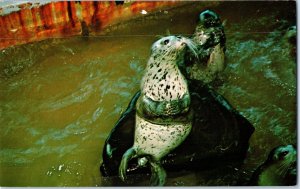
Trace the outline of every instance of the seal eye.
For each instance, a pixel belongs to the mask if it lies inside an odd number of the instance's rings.
[[[169,43],[169,39],[167,39],[163,41],[163,44],[166,45]]]
[[[281,158],[282,157],[283,157],[287,155],[288,153],[288,151],[284,151],[279,154]]]

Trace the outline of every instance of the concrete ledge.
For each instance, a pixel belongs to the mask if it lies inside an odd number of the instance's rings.
[[[127,3],[111,1],[43,1],[39,3],[36,1],[17,1],[13,2],[1,1],[0,15],[0,50],[10,46],[22,44],[35,41],[39,41],[47,38],[56,37],[65,37],[77,35],[94,35],[100,32],[109,25],[122,22],[122,21],[131,19],[138,16],[143,16],[143,11],[150,12],[168,6],[174,6],[181,3],[172,1],[140,2],[131,2]]]
[[[135,18],[144,16],[144,14],[152,13],[159,10],[164,9],[164,10],[189,3],[193,1],[133,1],[129,0],[125,1],[69,1],[47,0],[34,0],[20,1],[0,0],[0,50],[14,45],[18,45],[31,42],[43,40],[48,38],[67,37],[79,35],[87,36],[103,34],[104,29],[115,24],[121,23]],[[216,6],[221,2],[209,1],[204,4]]]

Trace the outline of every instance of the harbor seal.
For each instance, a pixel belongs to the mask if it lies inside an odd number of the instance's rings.
[[[249,144],[249,139],[254,131],[254,128],[251,123],[232,107],[226,99],[209,86],[201,84],[198,80],[188,80],[188,86],[191,99],[189,111],[193,111],[192,126],[192,130],[185,140],[177,147],[161,159],[161,165],[167,173],[174,172],[179,172],[183,170],[199,171],[207,169],[213,169],[230,165],[233,163],[242,164],[246,156]],[[133,97],[125,111],[112,129],[103,146],[102,159],[100,170],[102,176],[113,182],[113,185],[129,185],[138,184],[148,174],[152,172],[148,165],[143,166],[143,159],[132,159],[127,166],[127,179],[126,183],[120,180],[118,176],[119,172],[119,166],[123,155],[128,149],[132,147],[134,143],[137,107],[137,102],[141,95],[141,91],[138,91]]]
[[[151,55],[148,61],[141,83],[141,95],[137,101],[136,108],[136,119],[134,141],[133,146],[125,152],[120,163],[119,174],[122,180],[126,181],[126,172],[129,161],[133,158],[138,158],[142,165],[149,161],[152,173],[151,182],[152,185],[164,185],[166,174],[160,162],[161,159],[183,142],[190,132],[192,128],[192,111],[190,111],[190,96],[187,82],[178,66],[183,64],[184,51],[188,47],[193,50],[194,46],[190,39],[179,36],[168,36],[156,41],[152,46],[151,51]]]
[[[199,14],[199,20],[194,33],[192,39],[197,46],[198,50],[198,59],[193,58],[188,52],[186,56],[187,72],[187,77],[190,79],[194,79],[199,80],[205,83],[210,83],[215,80],[218,76],[225,68],[225,55],[226,45],[225,47],[226,38],[223,25],[218,15],[214,12],[210,10],[205,10]]]
[[[266,161],[256,169],[251,178],[248,185],[257,186],[287,186],[296,185],[297,177],[296,163],[297,159],[297,155],[296,148],[292,145],[287,145],[283,146],[279,146],[271,150]]]

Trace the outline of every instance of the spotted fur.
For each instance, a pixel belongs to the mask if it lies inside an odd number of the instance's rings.
[[[169,36],[161,39],[154,43],[151,49],[152,51],[151,55],[147,64],[146,70],[142,79],[141,86],[142,98],[146,107],[145,107],[150,114],[159,115],[174,115],[185,112],[187,111],[190,103],[190,98],[186,79],[179,69],[179,65],[183,65],[184,61],[184,54],[187,47],[195,52],[196,52],[195,47],[191,41],[186,38],[173,36]],[[151,101],[160,103],[156,103],[151,103]]]
[[[176,36],[171,36],[173,37],[164,38],[158,41],[153,45],[152,50],[152,54],[148,62],[145,73],[142,80],[141,85],[142,94],[145,95],[155,101],[168,101],[182,98],[188,91],[187,83],[184,77],[181,73],[178,67],[178,60],[182,54],[180,51],[184,48],[179,40],[175,40]],[[163,41],[169,41],[168,44],[162,44],[167,42]],[[172,46],[175,45],[175,47]]]
[[[155,179],[155,183],[159,185],[163,185],[165,178],[165,173],[163,169],[160,165],[160,159],[166,155],[184,141],[190,132],[192,127],[192,119],[187,120],[175,119],[183,114],[192,114],[189,110],[190,102],[190,96],[186,79],[178,67],[183,64],[185,51],[187,47],[196,52],[195,47],[189,39],[178,36],[168,36],[156,41],[151,48],[151,55],[147,64],[141,83],[141,95],[137,103],[137,108],[134,143],[133,147],[128,150],[123,156],[119,170],[121,178],[125,180],[125,172],[128,162],[131,158],[138,157],[143,163],[146,156],[150,162],[152,174]]]
[[[150,155],[157,161],[158,161],[181,143],[182,143],[187,136],[190,132],[192,127],[191,123],[184,123],[172,124],[161,125],[152,123],[144,119],[138,115],[136,115],[136,121],[138,124],[135,129],[135,135],[134,146],[137,150],[139,156],[144,155]]]

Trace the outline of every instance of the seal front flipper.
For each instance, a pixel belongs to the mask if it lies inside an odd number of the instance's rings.
[[[129,161],[133,158],[137,156],[137,152],[135,148],[131,147],[133,148],[128,149],[124,154],[121,161],[119,168],[119,175],[121,179],[125,182],[126,180],[126,173]]]
[[[159,161],[150,161],[151,169],[151,175],[152,173],[150,183],[151,186],[163,186],[165,183],[166,177],[166,173],[164,169],[160,163]]]

